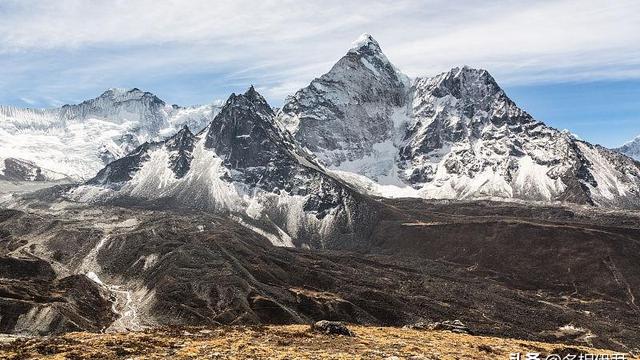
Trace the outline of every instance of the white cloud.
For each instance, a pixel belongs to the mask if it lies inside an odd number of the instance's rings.
[[[54,2],[30,0],[4,0],[0,6],[0,64],[10,75],[0,80],[0,92],[19,87],[36,89],[41,97],[92,84],[107,87],[139,81],[141,77],[163,77],[215,72],[227,86],[242,86],[252,83],[264,90],[270,98],[280,99],[324,72],[347,50],[351,41],[363,32],[372,33],[395,64],[410,75],[430,75],[461,64],[488,68],[501,83],[551,82],[555,81],[640,78],[640,16],[640,1],[513,1],[461,2],[405,0],[397,1],[275,1],[201,1],[122,0],[103,2],[84,0],[59,0]],[[47,72],[47,76],[35,77],[36,72]]]

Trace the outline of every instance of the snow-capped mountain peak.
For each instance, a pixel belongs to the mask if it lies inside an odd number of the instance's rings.
[[[90,119],[99,119],[122,123],[130,122],[141,128],[146,132],[154,133],[160,130],[165,124],[167,110],[166,103],[151,93],[142,91],[136,88],[128,90],[124,89],[109,89],[96,98],[88,100],[76,105],[64,105],[60,110],[60,116],[66,120],[75,120],[84,121]]]
[[[640,135],[632,140],[627,142],[615,150],[636,160],[640,162]]]
[[[429,80],[435,83],[434,87],[441,92],[436,95],[443,96],[449,94],[457,98],[466,97],[483,97],[490,96],[503,92],[489,72],[483,69],[472,68],[466,65],[462,67],[456,67],[447,72],[440,74]]]
[[[138,99],[144,96],[157,97],[153,94],[149,92],[143,91],[138,88],[109,88],[98,97],[101,98],[110,98],[121,101],[129,99]]]
[[[24,109],[0,106],[0,162],[5,158],[20,159],[41,168],[64,174],[77,180],[91,178],[106,164],[124,156],[142,143],[148,141],[158,141],[174,134],[185,124],[197,132],[203,129],[218,112],[220,106],[210,105],[189,107],[169,106],[155,95],[137,88],[129,89],[112,88],[107,90],[97,97],[74,105],[67,105],[53,109]]]
[[[221,113],[227,111],[231,108],[251,108],[258,113],[263,115],[264,117],[273,116],[274,112],[268,104],[266,100],[262,95],[258,93],[252,85],[244,94],[238,94],[232,93],[221,109]]]
[[[288,98],[277,118],[294,136],[302,145],[312,151],[328,166],[339,166],[343,164],[359,168],[369,168],[371,176],[375,178],[380,166],[389,167],[388,150],[396,137],[396,128],[406,121],[405,116],[410,82],[407,77],[396,69],[382,52],[377,42],[369,35],[363,35],[347,53],[333,66],[329,72],[313,80],[310,85],[300,90],[294,95]],[[358,163],[363,158],[369,159],[362,164]]]
[[[345,65],[351,66],[356,65],[359,67],[363,66],[377,77],[389,77],[396,81],[408,86],[409,80],[407,76],[401,73],[389,60],[383,52],[377,41],[369,34],[364,33],[353,44],[352,48],[348,51],[344,58],[351,58],[355,60],[351,62],[346,61],[342,64],[339,61],[336,65]]]
[[[352,46],[349,52],[376,52],[380,53],[381,49],[379,44],[371,35],[367,33],[363,33],[361,36],[352,43]]]

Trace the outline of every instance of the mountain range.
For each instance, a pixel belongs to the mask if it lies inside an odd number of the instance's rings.
[[[640,169],[638,163],[611,150],[579,140],[566,131],[559,131],[535,120],[511,100],[486,70],[462,67],[431,77],[408,78],[389,61],[376,41],[365,33],[329,71],[289,97],[271,121],[284,141],[299,154],[310,152],[324,171],[364,193],[385,197],[412,197],[446,199],[498,198],[550,202],[568,202],[620,208],[636,208],[640,206]],[[170,106],[152,94],[138,90],[110,89],[97,98],[82,103],[49,110],[29,110],[0,107],[2,140],[0,146],[3,159],[0,177],[7,179],[87,180],[112,161],[140,153],[138,146],[148,147],[173,135],[186,124],[189,129],[186,140],[209,124],[220,110],[219,106],[210,105],[187,108]],[[617,150],[632,157],[637,156],[631,143]],[[235,139],[252,148],[251,137]],[[180,166],[189,165],[183,151]],[[210,139],[206,142],[211,149],[214,140]]]
[[[275,113],[263,98],[252,86],[243,94],[232,94],[209,125],[203,130],[194,135],[186,125],[175,135],[161,142],[144,143],[126,156],[111,163],[85,184],[72,189],[65,196],[73,201],[99,203],[163,203],[165,207],[181,207],[232,212],[245,225],[259,231],[271,239],[274,245],[320,247],[321,242],[333,240],[343,242],[342,235],[359,238],[360,221],[366,222],[372,208],[361,209],[361,195],[323,170],[313,156],[298,146],[288,132],[284,131],[275,120]]]
[[[279,116],[301,145],[312,150],[329,169],[368,192],[385,197],[405,196],[431,198],[458,199],[492,197],[544,201],[559,201],[621,207],[639,207],[640,173],[638,163],[602,147],[578,140],[566,132],[559,131],[537,121],[511,101],[487,71],[468,67],[456,68],[433,77],[417,78],[410,82],[388,60],[373,37],[364,34],[331,70],[288,99]]]
[[[624,154],[582,141],[537,121],[511,101],[487,71],[462,66],[432,77],[409,79],[390,62],[372,36],[364,34],[329,71],[286,99],[281,109],[273,109],[253,86],[239,94],[231,94],[223,104],[189,107],[170,106],[149,92],[112,89],[93,100],[49,110],[0,109],[0,189],[44,183],[44,188],[30,192],[0,194],[0,332],[43,335],[82,330],[117,331],[169,325],[304,323],[325,319],[375,325],[403,326],[428,321],[461,320],[478,334],[592,345],[627,350],[640,347],[637,295],[640,253],[640,164]]]
[[[24,109],[0,105],[0,177],[12,180],[30,180],[34,176],[26,177],[12,170],[11,165],[7,165],[7,158],[11,162],[20,162],[32,173],[42,172],[41,180],[59,180],[67,178],[77,181],[86,180],[94,176],[103,167],[110,162],[122,157],[139,145],[147,141],[160,140],[175,133],[185,124],[196,130],[202,129],[211,120],[218,110],[216,104],[191,107],[182,107],[175,105],[168,105],[153,94],[135,89],[109,89],[98,97],[75,105],[65,105],[59,108],[47,109]]]

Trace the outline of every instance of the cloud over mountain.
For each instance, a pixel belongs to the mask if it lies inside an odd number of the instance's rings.
[[[170,92],[179,103],[211,101],[194,91],[193,83],[206,83],[222,99],[227,92],[241,90],[253,82],[261,84],[260,90],[275,103],[313,78],[314,74],[325,72],[341,54],[345,42],[362,32],[370,32],[387,45],[386,52],[394,62],[411,76],[436,74],[456,64],[467,64],[489,69],[503,84],[577,80],[640,78],[640,48],[628,44],[640,44],[640,24],[631,14],[640,12],[638,2],[622,1],[606,5],[592,1],[560,1],[531,4],[518,1],[485,3],[481,8],[470,2],[459,2],[454,5],[441,1],[363,2],[318,2],[268,1],[257,4],[245,1],[222,1],[214,3],[198,0],[177,3],[150,1],[103,3],[64,0],[59,2],[9,1],[0,5],[3,20],[0,26],[0,53],[7,54],[0,62],[9,75],[0,81],[1,88],[13,90],[0,96],[2,102],[20,103],[19,97],[35,100],[39,105],[73,101],[110,86],[139,86],[151,88],[153,81],[165,83],[164,95]],[[33,90],[36,81],[45,85]],[[53,93],[61,99],[51,99]]]

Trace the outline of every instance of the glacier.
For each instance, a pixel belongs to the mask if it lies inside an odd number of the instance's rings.
[[[106,164],[124,156],[138,145],[147,141],[156,141],[172,135],[184,125],[188,125],[193,129],[202,129],[217,113],[219,106],[213,104],[189,107],[168,105],[153,94],[135,89],[109,89],[95,99],[88,100],[76,105],[65,105],[59,108],[47,109],[24,109],[0,105],[0,178],[4,175],[6,159],[15,159],[33,164],[33,168],[63,175],[53,177],[57,180],[65,177],[75,181],[86,180],[94,176]]]

